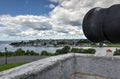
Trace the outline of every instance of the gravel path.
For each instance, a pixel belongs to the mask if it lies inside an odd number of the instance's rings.
[[[38,60],[44,58],[46,58],[46,56],[17,56],[15,57],[8,57],[7,60],[8,63],[23,62],[30,62]],[[4,64],[5,62],[5,58],[3,57],[1,58],[0,59],[0,64]]]

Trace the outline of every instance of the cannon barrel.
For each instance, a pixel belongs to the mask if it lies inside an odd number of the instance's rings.
[[[83,31],[86,37],[90,40],[94,42],[100,42],[109,41],[113,43],[120,43],[120,4],[115,4],[117,5],[114,5],[108,8],[102,8],[98,7],[94,8],[89,11],[88,11],[83,20],[82,27],[83,25]]]

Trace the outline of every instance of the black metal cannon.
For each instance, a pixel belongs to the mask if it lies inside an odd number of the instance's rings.
[[[117,5],[114,5],[108,8],[103,8],[97,7],[92,9],[85,15],[82,26],[83,26],[83,31],[86,37],[90,40],[94,42],[98,42],[109,41],[113,43],[120,43],[120,4],[115,4]]]

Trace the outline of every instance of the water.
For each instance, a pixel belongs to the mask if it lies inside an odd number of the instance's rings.
[[[49,52],[53,53],[57,50],[55,49],[60,49],[63,47],[33,47],[35,46],[27,47],[14,47],[8,44],[12,43],[10,42],[0,42],[0,51],[4,52],[5,51],[4,48],[7,47],[8,51],[14,51],[19,48],[21,48],[26,51],[27,50],[33,50],[38,53],[39,53],[44,50],[48,51]],[[105,54],[107,49],[110,49],[114,52],[116,48],[119,49],[120,49],[119,47],[105,47],[101,48],[97,47],[75,47],[77,48],[81,48],[86,49],[91,48],[96,49],[96,53],[102,55],[104,55]]]
[[[14,51],[20,48],[21,48],[26,51],[27,50],[33,50],[38,53],[39,53],[44,50],[48,51],[49,52],[53,53],[57,50],[55,49],[61,49],[63,47],[33,47],[35,46],[27,47],[14,47],[10,45],[9,46],[10,42],[0,42],[0,51],[3,52],[5,51],[4,48],[7,47],[8,51]]]

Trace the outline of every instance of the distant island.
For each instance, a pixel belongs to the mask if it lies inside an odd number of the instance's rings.
[[[73,46],[88,47],[92,46],[95,47],[108,46],[109,43],[108,42],[104,43],[95,43],[90,41],[86,39],[37,39],[35,40],[31,40],[18,42],[14,42],[10,43],[10,45],[18,47],[21,46],[36,46],[43,47],[41,46],[52,47],[62,47],[68,45]]]
[[[41,46],[50,47],[62,47],[67,45],[72,46],[88,47],[120,47],[120,44],[115,44],[108,42],[104,42],[96,43],[92,42],[87,39],[38,39],[34,40],[29,40],[27,41],[13,42],[9,44],[16,47],[25,46],[30,46],[43,47]]]
[[[86,46],[86,43],[88,47],[89,46],[93,43],[92,42],[86,39],[55,39],[57,40],[51,39],[43,39],[45,40],[41,39],[38,39],[34,40],[24,41],[18,42],[14,42],[9,45],[16,46],[41,46],[54,47],[59,47],[68,45],[75,46]]]

